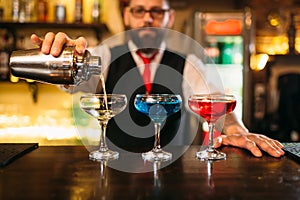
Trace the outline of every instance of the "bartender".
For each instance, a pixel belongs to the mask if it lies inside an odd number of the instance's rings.
[[[110,60],[105,76],[107,93],[114,92],[114,87],[122,77],[124,73],[130,70],[136,70],[136,78],[132,80],[137,85],[141,84],[143,73],[143,69],[136,66],[140,66],[143,60],[142,56],[147,57],[153,57],[150,65],[151,79],[160,82],[164,83],[171,78],[175,83],[176,92],[185,95],[184,80],[189,80],[189,84],[191,88],[195,87],[199,89],[199,85],[205,85],[210,81],[202,79],[203,80],[195,79],[194,75],[198,72],[188,63],[192,58],[188,56],[183,56],[170,51],[165,45],[163,32],[152,30],[151,27],[162,28],[172,28],[175,16],[175,11],[171,8],[168,0],[130,0],[124,9],[123,14],[124,23],[127,29],[137,31],[130,31],[131,34],[128,43],[113,48],[109,48],[104,45],[97,47],[97,52],[107,60]],[[240,121],[233,112],[226,116],[222,132],[223,134],[215,139],[215,147],[219,147],[222,145],[229,145],[248,149],[255,157],[262,157],[262,150],[275,157],[280,157],[284,155],[283,146],[281,143],[262,134],[250,133],[241,121]],[[66,34],[61,32],[56,34],[49,32],[42,38],[34,34],[32,35],[31,39],[33,43],[39,46],[44,54],[50,54],[54,56],[59,56],[62,50],[65,45],[73,45],[78,53],[82,54],[88,46],[87,41],[83,36],[76,39],[70,39]],[[112,119],[107,129],[107,137],[115,144],[119,146],[128,145],[128,146],[143,145],[151,148],[153,145],[154,137],[144,138],[134,137],[124,130]],[[168,144],[175,136],[178,130],[178,124],[176,124],[180,118],[176,118],[168,121],[161,134],[161,141],[162,145]],[[132,92],[132,97],[135,92],[165,93],[169,93],[168,88],[153,84],[150,88],[143,86]],[[160,75],[160,66],[170,66],[183,76],[180,80],[175,80],[170,76],[164,76]],[[129,101],[129,107],[131,114],[129,117],[133,117],[133,121],[138,120],[132,105],[132,101]],[[86,85],[98,86],[98,82],[89,82]],[[121,56],[115,57],[121,51],[127,52]],[[203,90],[194,89],[193,92],[205,91],[208,89],[202,88]],[[67,86],[68,90],[74,92],[71,87]]]

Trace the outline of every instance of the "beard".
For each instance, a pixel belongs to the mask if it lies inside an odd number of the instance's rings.
[[[162,42],[165,38],[165,33],[164,29],[158,28],[148,27],[146,27],[142,28],[129,30],[129,37],[135,44],[139,50],[145,53],[150,53],[160,48]]]

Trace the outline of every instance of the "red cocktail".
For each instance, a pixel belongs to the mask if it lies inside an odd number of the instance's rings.
[[[236,105],[236,100],[233,95],[213,94],[206,94],[200,95],[193,95],[188,99],[189,106],[192,111],[198,115],[202,117],[208,122],[209,126],[209,145],[207,149],[202,151],[197,152],[196,155],[199,159],[208,160],[225,159],[227,154],[220,152],[216,151],[213,146],[214,127],[217,120],[221,117],[231,112],[235,109]]]

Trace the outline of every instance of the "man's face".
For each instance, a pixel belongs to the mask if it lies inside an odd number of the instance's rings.
[[[145,27],[171,28],[173,24],[174,18],[174,11],[170,9],[169,5],[163,0],[131,0],[129,6],[125,8],[124,13],[124,20],[125,26],[129,28],[129,29],[133,29]],[[140,14],[138,15],[134,13],[141,13],[142,10],[147,11],[158,11],[155,13],[161,12],[161,14],[152,15],[150,12],[144,12],[144,15]]]
[[[174,18],[174,11],[170,9],[169,5],[163,0],[131,0],[129,6],[125,8],[124,13],[124,23],[127,29],[137,29],[136,31],[132,31],[131,37],[137,45],[138,47],[142,48],[146,48],[150,46],[156,46],[162,42],[163,38],[163,31],[159,30],[159,28],[171,28],[173,24]]]

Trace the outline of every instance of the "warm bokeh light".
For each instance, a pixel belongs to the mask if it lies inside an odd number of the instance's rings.
[[[19,78],[14,76],[11,74],[10,75],[10,81],[13,83],[17,83],[19,80]]]
[[[259,71],[264,69],[269,58],[268,54],[255,54],[257,55],[252,55],[250,61],[250,68],[255,71]]]
[[[60,90],[56,86],[47,84],[36,83],[37,93],[34,94],[30,87],[30,83],[21,79],[18,83],[4,82],[0,83],[0,91],[1,95],[0,102],[0,142],[18,142],[22,143],[31,142],[37,142],[41,145],[74,145],[81,144],[80,139],[75,126],[72,114],[72,95],[71,95]]]
[[[256,39],[256,52],[263,53],[265,53],[269,55],[275,55],[277,54],[282,55],[287,54],[289,50],[288,39],[286,36],[257,36]]]

